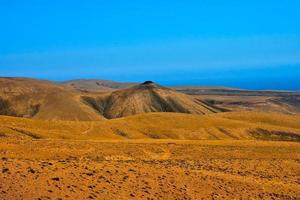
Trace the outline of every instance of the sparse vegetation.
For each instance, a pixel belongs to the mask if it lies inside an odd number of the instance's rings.
[[[273,130],[271,131],[259,128],[258,129],[252,130],[250,132],[251,135],[257,139],[264,140],[284,141],[293,141],[300,142],[300,133],[296,134],[296,133],[287,132],[283,131],[275,131]]]
[[[83,140],[90,139],[117,139],[183,139],[195,140],[204,139],[233,139],[237,140],[252,139],[281,140],[298,141],[300,130],[300,117],[298,116],[269,113],[247,112],[227,112],[208,115],[195,115],[179,113],[153,113],[136,115],[128,117],[111,120],[106,120],[91,122],[46,121],[0,116],[1,130],[7,132],[7,128],[31,137],[35,139],[44,138],[63,139],[79,139]],[[14,137],[14,134],[9,134],[8,136]]]
[[[16,114],[12,108],[12,107],[8,100],[4,99],[0,97],[0,115],[16,116]]]

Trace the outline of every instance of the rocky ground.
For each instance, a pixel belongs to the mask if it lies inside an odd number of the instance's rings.
[[[144,140],[138,141],[78,141],[56,140],[7,140],[1,139],[0,144],[0,199],[300,199],[300,144],[295,142],[229,141],[148,141]]]

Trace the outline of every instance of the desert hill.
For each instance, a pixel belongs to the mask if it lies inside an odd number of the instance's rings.
[[[220,113],[205,115],[198,115],[179,113],[149,113],[136,115],[117,119],[88,122],[54,121],[48,121],[20,118],[0,116],[0,131],[3,138],[44,139],[50,138],[54,139],[89,140],[107,140],[112,139],[116,140],[131,139],[164,139],[187,140],[267,140],[300,141],[300,117],[282,114],[255,112],[229,112],[225,113]]]
[[[189,96],[171,89],[160,86],[151,82],[147,82],[124,89],[120,89],[110,92],[91,92],[74,90],[74,88],[68,86],[47,81],[24,78],[0,78],[0,114],[13,116],[51,120],[73,120],[77,121],[84,120],[100,120],[104,118],[114,118],[127,116],[141,113],[156,112],[173,112],[199,114],[205,114],[219,112],[219,109],[209,106],[201,101]],[[118,85],[112,86],[116,88],[125,86]],[[115,82],[109,82],[110,84]]]
[[[100,120],[106,118],[114,118],[127,116],[141,113],[156,112],[174,112],[198,114],[206,114],[224,111],[234,111],[247,110],[273,112],[292,114],[296,114],[300,113],[300,106],[299,102],[300,96],[299,92],[277,92],[279,91],[260,92],[229,89],[225,89],[216,93],[216,89],[212,88],[204,89],[200,87],[187,88],[174,90],[174,89],[160,86],[154,83],[141,84],[121,83],[110,81],[99,82],[98,80],[90,80],[92,85],[98,83],[97,87],[102,87],[103,91],[98,90],[92,91],[89,85],[87,85],[88,90],[81,88],[77,88],[76,84],[71,87],[72,81],[64,84],[41,80],[26,78],[0,78],[0,114],[4,115],[51,120],[79,120],[89,121]],[[81,81],[74,81],[77,83],[82,87]],[[87,80],[82,83],[89,83]]]
[[[181,85],[169,87],[187,95],[193,96],[203,102],[210,105],[210,107],[216,107],[234,111],[243,110],[263,111],[270,112],[276,112],[288,114],[300,114],[300,91],[276,91],[268,90],[260,91],[250,90],[220,86],[211,86],[189,85]],[[84,92],[96,92],[113,91],[118,89],[122,89],[137,85],[137,83],[120,82],[100,80],[86,80],[82,79],[80,80],[76,80],[64,82],[63,85],[66,85],[70,88]]]
[[[94,98],[87,96],[83,96],[83,100],[92,107],[100,113],[107,118],[114,118],[123,117],[136,114],[142,113],[157,112],[176,112],[181,113],[202,114],[206,114],[220,112],[221,110],[217,108],[211,107],[203,102],[185,94],[176,91],[172,89],[160,86],[150,81],[147,81],[143,83],[129,88],[118,90],[103,96]]]
[[[112,81],[108,80],[104,80],[86,79],[80,79],[78,80],[74,80],[63,82],[62,83],[62,84],[70,87],[76,90],[83,91],[89,91],[93,92],[100,91],[108,91],[125,88],[132,86],[137,84],[138,83],[120,82]]]
[[[27,117],[39,119],[56,120],[98,120],[103,118],[103,117],[81,102],[79,95],[71,90],[63,86],[55,84],[52,82],[32,79],[24,78],[0,78],[0,106],[1,104],[0,114],[23,117]]]

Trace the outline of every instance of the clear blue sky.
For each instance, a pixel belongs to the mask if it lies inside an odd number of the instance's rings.
[[[54,80],[64,80],[82,78],[88,78],[109,79],[123,81],[136,81],[151,80],[167,85],[186,84],[221,85],[254,89],[300,89],[300,0],[294,0],[183,0],[87,0],[0,0],[0,76],[23,76]]]

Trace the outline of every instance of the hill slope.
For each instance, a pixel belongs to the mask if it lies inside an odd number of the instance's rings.
[[[141,113],[156,112],[174,112],[198,114],[205,114],[219,112],[220,110],[209,106],[201,101],[184,94],[171,89],[162,87],[153,83],[145,83],[128,88],[116,90],[117,91],[103,93],[95,92],[81,92],[67,86],[53,83],[53,82],[24,78],[0,78],[0,114],[13,116],[51,120],[98,120],[106,118],[114,118],[127,116]],[[119,85],[114,85],[115,88],[122,87]]]
[[[121,86],[117,82],[109,81],[97,86],[106,88],[107,91],[81,91],[67,85],[58,84],[48,81],[44,81],[26,78],[0,78],[0,115],[5,115],[32,118],[51,120],[79,120],[89,121],[100,120],[106,118],[117,118],[136,114],[152,112],[174,112],[198,114],[206,114],[229,110],[237,111],[240,110],[248,110],[274,112],[293,114],[299,113],[299,93],[276,93],[277,96],[234,96],[202,95],[188,95],[172,89],[167,88],[151,83],[136,85],[129,88],[122,88],[131,85],[127,83]],[[123,89],[115,90],[120,87]]]
[[[71,90],[63,86],[57,85],[51,82],[32,79],[24,78],[0,78],[0,106],[1,104],[0,114],[24,117],[30,117],[38,119],[57,120],[98,120],[104,118],[94,111],[94,110],[82,103],[79,95]]]
[[[108,91],[125,88],[135,85],[137,83],[127,83],[112,81],[108,80],[104,80],[86,79],[81,79],[77,80],[73,80],[61,83],[66,86],[67,86],[76,90],[83,91],[89,91],[93,92],[100,91]]]
[[[180,113],[203,114],[215,113],[220,111],[219,109],[211,107],[204,103],[189,96],[184,94],[168,88],[162,87],[150,81],[125,89],[115,91],[105,96],[94,98],[86,96],[83,97],[83,100],[107,118],[115,118],[127,116],[141,113],[156,112],[176,112]]]
[[[250,140],[267,140],[300,141],[300,117],[280,114],[251,112],[229,112],[227,113],[220,113],[205,115],[197,115],[178,113],[150,113],[142,114],[116,119],[91,122],[51,121],[36,120],[3,116],[0,116],[0,132],[3,138],[15,138],[40,139],[45,138],[91,140],[106,140],[113,139],[117,140],[130,139],[163,139],[198,140],[203,139],[216,140]]]

